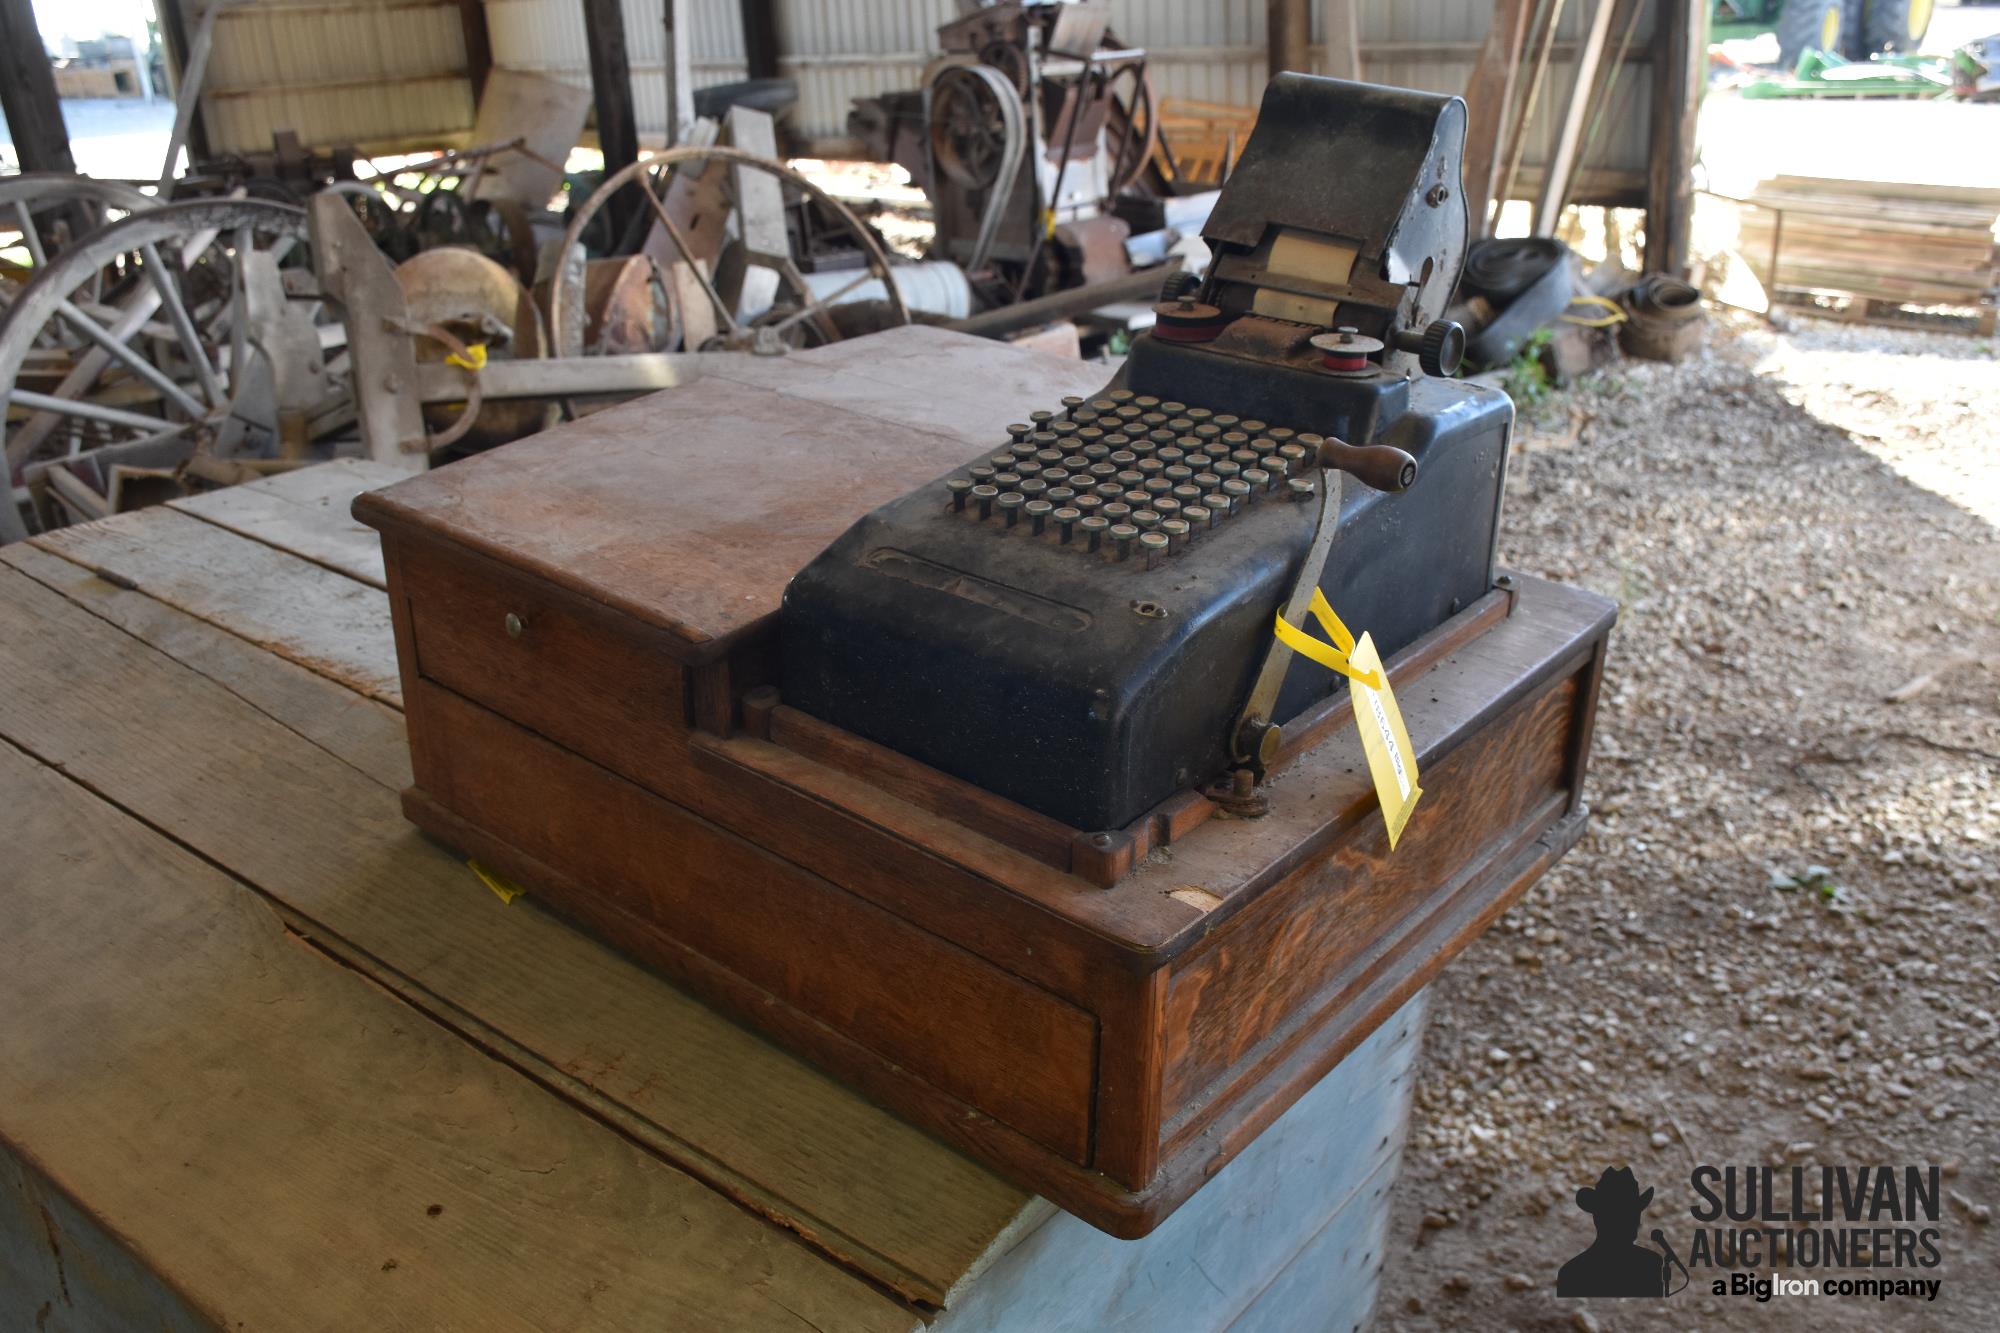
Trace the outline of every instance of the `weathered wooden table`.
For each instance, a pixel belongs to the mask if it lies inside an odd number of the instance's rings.
[[[353,494],[394,477],[374,464],[339,463],[90,525],[0,551],[0,1255],[0,1328],[851,1329],[1348,1328],[1365,1321],[1382,1256],[1383,1201],[1400,1151],[1422,1000],[1406,1005],[1184,1208],[1143,1242],[1117,1242],[1021,1192],[522,899],[505,904],[460,861],[404,823],[397,794],[410,780],[389,616],[375,536],[347,517]],[[1008,385],[970,382],[911,402],[924,429],[1011,412]],[[853,391],[853,375],[819,375],[800,357],[802,408]]]

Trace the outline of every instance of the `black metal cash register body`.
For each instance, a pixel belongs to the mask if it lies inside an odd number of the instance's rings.
[[[1272,624],[1311,559],[1324,559],[1317,586],[1354,633],[1370,632],[1385,659],[1489,591],[1512,408],[1504,393],[1450,380],[1463,334],[1436,320],[1456,282],[1468,230],[1458,174],[1467,114],[1459,99],[1288,74],[1272,81],[1257,127],[1203,234],[1214,256],[1205,278],[1164,292],[1156,323],[1101,395],[1049,404],[979,457],[862,518],[790,582],[781,613],[783,696],[787,704],[1080,829],[1120,828],[1179,789],[1206,786],[1235,765],[1257,763],[1237,723],[1273,643]],[[1267,720],[1280,726],[1345,682],[1315,663],[1291,663]],[[1338,508],[1330,548],[1314,543]],[[1369,483],[1341,491],[1339,471]]]

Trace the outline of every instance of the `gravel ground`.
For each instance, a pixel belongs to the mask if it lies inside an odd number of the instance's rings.
[[[1516,455],[1501,556],[1513,568],[1598,588],[1620,601],[1588,787],[1594,820],[1582,843],[1438,980],[1376,1319],[1382,1328],[2000,1327],[2000,1266],[1991,1211],[2000,1205],[2000,958],[2000,534],[2000,366],[1988,341],[1799,320],[1781,332],[1746,322],[1718,324],[1703,358],[1675,368],[1630,362],[1551,403]],[[1945,1194],[1938,1303],[1715,1298],[1707,1273],[1669,1302],[1555,1299],[1554,1274],[1592,1235],[1573,1193],[1622,1164],[1657,1192],[1644,1226],[1661,1226],[1685,1259],[1694,1165],[1942,1163]]]

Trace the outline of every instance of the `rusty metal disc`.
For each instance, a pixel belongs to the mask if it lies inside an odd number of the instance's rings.
[[[668,351],[678,344],[682,335],[679,307],[673,284],[655,260],[644,254],[586,262],[584,294],[584,355],[611,355]]]
[[[397,267],[395,274],[413,331],[436,326],[467,347],[483,346],[486,359],[540,359],[545,349],[539,316],[526,290],[502,265],[467,247],[442,247],[417,254]],[[551,423],[554,405],[531,400],[484,403],[474,424],[456,442],[471,448],[490,447],[535,433]],[[425,407],[426,421],[434,431],[453,429],[464,408],[447,403]],[[442,363],[453,353],[450,345],[435,338],[416,337],[417,360]]]

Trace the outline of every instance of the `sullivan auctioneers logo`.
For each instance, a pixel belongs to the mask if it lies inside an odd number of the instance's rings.
[[[1879,1274],[1876,1270],[1934,1270],[1939,1266],[1940,1168],[1936,1166],[1716,1167],[1702,1164],[1689,1179],[1697,1201],[1689,1212],[1696,1227],[1685,1239],[1687,1262],[1683,1263],[1662,1228],[1650,1230],[1651,1248],[1637,1242],[1643,1216],[1655,1195],[1651,1187],[1641,1192],[1630,1168],[1607,1168],[1595,1184],[1577,1190],[1576,1205],[1593,1218],[1597,1238],[1558,1271],[1558,1297],[1666,1297],[1697,1281],[1708,1281],[1715,1296],[1749,1296],[1762,1303],[1777,1297],[1913,1298],[1934,1302],[1941,1286],[1940,1278]]]

